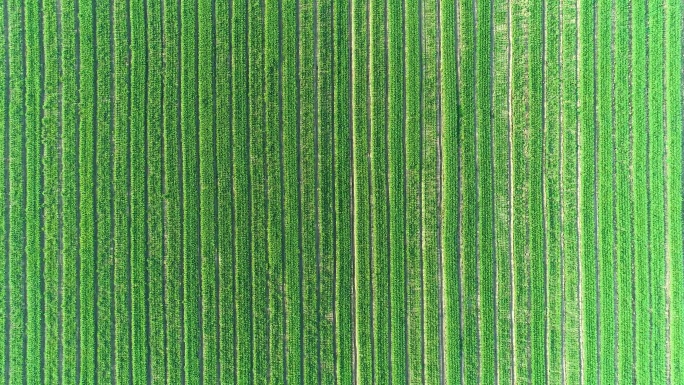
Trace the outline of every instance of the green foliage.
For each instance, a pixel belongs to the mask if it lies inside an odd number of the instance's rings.
[[[0,322],[0,379],[10,384],[249,384],[472,384],[676,383],[684,371],[682,231],[682,5],[677,1],[418,1],[395,0],[165,1],[86,2],[67,0],[9,0],[2,5],[0,56],[2,180],[0,184],[0,300],[4,322]]]

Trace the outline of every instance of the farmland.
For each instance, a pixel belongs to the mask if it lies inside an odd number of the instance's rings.
[[[684,375],[684,11],[680,0],[598,0],[414,1],[402,0],[164,0],[156,1],[6,0],[2,2],[0,57],[0,174],[0,384],[460,384],[676,384]]]

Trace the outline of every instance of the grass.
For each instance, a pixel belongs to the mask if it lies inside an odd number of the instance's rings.
[[[581,0],[463,1],[304,0],[203,2],[162,1],[87,2],[67,0],[8,0],[2,6],[0,56],[2,182],[0,186],[0,283],[0,383],[273,384],[671,383],[684,373],[682,334],[682,149],[682,8],[678,1]]]

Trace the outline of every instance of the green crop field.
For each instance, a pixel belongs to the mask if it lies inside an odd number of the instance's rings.
[[[0,384],[150,385],[231,384],[306,385],[681,384],[684,373],[684,3],[675,0],[3,0],[0,13],[0,341]]]

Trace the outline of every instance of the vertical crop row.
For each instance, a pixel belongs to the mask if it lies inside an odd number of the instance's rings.
[[[41,209],[40,205],[41,175],[41,160],[40,156],[41,136],[41,120],[43,113],[41,102],[42,75],[41,58],[43,48],[41,42],[42,24],[38,12],[40,8],[38,1],[25,1],[25,11],[24,26],[26,35],[24,41],[26,70],[25,75],[26,81],[25,140],[25,158],[24,181],[26,188],[25,227],[25,266],[26,272],[25,279],[27,323],[26,355],[24,365],[26,365],[26,382],[37,383],[41,382],[42,350],[42,292],[41,287],[43,263],[41,249]]]
[[[180,55],[178,12],[177,1],[165,1],[163,5],[163,33],[162,37],[163,63],[163,107],[162,111],[163,133],[163,157],[162,161],[164,174],[162,191],[164,195],[164,225],[165,275],[167,284],[165,290],[167,358],[167,373],[166,380],[170,383],[180,383],[184,378],[183,324],[182,283],[182,214],[181,205],[182,193],[181,182],[180,123],[179,53]],[[119,78],[125,79],[122,74],[117,76],[117,94],[118,96]],[[120,64],[117,60],[117,75]]]
[[[527,65],[530,60],[527,46],[523,44],[513,44],[517,41],[527,41],[529,37],[529,29],[525,15],[530,5],[526,2],[511,3],[510,37],[513,60],[511,62],[511,89],[509,93],[509,105],[511,120],[511,163],[512,227],[511,231],[513,288],[511,295],[513,299],[512,303],[514,343],[513,349],[514,369],[514,378],[518,381],[531,381],[529,353],[530,333],[528,326],[531,315],[530,309],[529,274],[529,244],[527,234],[529,230],[528,222],[529,218],[528,166],[529,160],[529,146],[528,135],[529,115],[526,111],[529,107],[529,76],[527,72]]]
[[[598,382],[598,332],[597,318],[598,304],[597,279],[598,275],[597,264],[597,217],[598,208],[596,204],[596,171],[595,136],[596,132],[595,87],[595,53],[594,42],[595,36],[594,7],[590,2],[580,1],[578,5],[579,9],[578,24],[578,85],[579,91],[578,106],[580,106],[578,132],[578,175],[580,194],[577,206],[582,208],[578,225],[580,246],[579,253],[581,261],[580,270],[581,300],[580,298],[582,325],[581,330],[583,373],[583,383]]]
[[[80,98],[79,143],[79,156],[78,163],[79,167],[80,207],[80,271],[81,363],[82,381],[89,383],[94,382],[96,377],[96,329],[95,276],[96,266],[95,243],[95,177],[94,173],[95,161],[95,148],[94,137],[96,129],[96,84],[95,45],[93,9],[94,4],[79,4],[79,30],[78,34],[81,75],[79,94]]]
[[[405,204],[404,213],[406,220],[405,285],[407,329],[408,374],[407,383],[414,383],[422,381],[424,360],[423,351],[423,334],[422,261],[421,242],[423,231],[421,220],[423,205],[421,198],[422,157],[423,123],[422,97],[423,91],[423,58],[421,54],[422,38],[421,3],[417,2],[404,2],[404,45],[405,59],[403,64],[404,70],[405,91],[403,94],[405,110],[404,119],[404,137],[405,171],[403,175],[405,187]]]
[[[651,381],[658,383],[666,382],[666,360],[665,287],[666,262],[665,237],[665,197],[667,190],[664,177],[665,135],[663,128],[665,123],[664,108],[664,49],[663,45],[664,27],[663,6],[662,2],[647,2],[647,32],[648,36],[646,54],[647,87],[646,89],[648,114],[647,119],[647,190],[648,230],[650,250],[650,274],[651,284],[650,289],[652,318],[651,323],[650,346],[652,376]]]
[[[251,218],[249,196],[249,124],[248,73],[248,34],[247,30],[248,2],[241,0],[234,0],[232,10],[233,14],[232,27],[232,68],[234,72],[232,93],[234,98],[232,115],[233,145],[233,168],[235,220],[235,281],[237,329],[236,349],[238,354],[237,359],[237,382],[250,382],[253,378],[252,346],[253,342],[252,308],[251,297],[251,269],[250,240],[249,235]]]
[[[352,298],[352,268],[351,247],[352,243],[351,202],[352,197],[351,180],[351,126],[349,110],[351,103],[350,53],[349,4],[339,0],[335,0],[332,7],[333,17],[333,28],[332,33],[333,53],[332,57],[333,65],[333,147],[332,152],[334,188],[335,277],[335,288],[334,292],[335,304],[336,358],[337,382],[344,385],[353,383],[353,337]]]
[[[42,193],[44,228],[43,226],[44,285],[44,303],[43,307],[44,323],[44,343],[43,360],[45,364],[43,379],[47,383],[55,383],[59,382],[60,346],[61,342],[59,316],[60,308],[60,273],[61,211],[59,207],[60,191],[60,155],[58,142],[61,128],[58,92],[59,74],[59,43],[56,2],[48,1],[43,3],[44,47],[43,55],[44,71],[42,131],[41,143],[42,151],[43,186]]]
[[[457,59],[459,75],[458,90],[459,96],[458,139],[460,146],[459,156],[460,198],[459,205],[460,215],[460,260],[462,284],[461,299],[463,338],[463,377],[465,383],[477,382],[481,381],[481,333],[479,294],[479,278],[478,264],[482,254],[480,248],[478,235],[479,207],[479,189],[477,183],[477,154],[476,150],[477,118],[477,77],[476,57],[477,33],[475,3],[471,1],[458,1],[456,15],[458,34],[457,45]]]
[[[130,27],[128,4],[122,1],[114,4],[114,51],[115,75],[114,94],[115,100],[113,145],[114,211],[114,295],[115,363],[115,376],[118,384],[125,384],[131,381],[132,366],[130,346],[131,340],[130,315],[129,311],[130,299],[130,245],[129,230],[130,224],[129,191],[130,187],[129,176],[129,130],[130,92],[129,88],[130,80],[130,53],[129,46],[130,36],[129,25]]]
[[[235,316],[234,307],[235,303],[234,258],[234,239],[233,234],[234,222],[232,193],[233,189],[232,170],[232,130],[231,126],[232,100],[231,93],[227,91],[232,89],[231,37],[231,16],[228,2],[215,2],[215,60],[217,64],[215,68],[215,134],[216,164],[221,166],[217,168],[217,194],[218,206],[216,210],[217,220],[218,285],[219,321],[219,381],[226,383],[236,382],[235,340]]]
[[[199,116],[199,159],[200,167],[199,171],[200,195],[200,251],[201,268],[200,275],[201,293],[203,357],[204,361],[202,377],[205,383],[218,383],[218,335],[216,289],[217,266],[216,211],[217,202],[215,201],[216,191],[215,133],[214,94],[214,69],[213,10],[210,2],[198,2],[198,48]]]
[[[146,99],[147,65],[146,38],[147,38],[145,5],[143,0],[130,0],[130,14],[131,38],[130,42],[131,56],[130,102],[131,106],[130,114],[129,171],[130,193],[129,197],[130,207],[130,222],[128,227],[131,245],[130,256],[131,327],[132,331],[130,347],[132,351],[133,383],[138,383],[147,378],[147,365],[150,357],[148,353],[148,342],[146,301],[148,289],[146,281],[147,263],[149,259],[146,219],[147,208],[145,204],[146,188],[146,128],[147,111]]]
[[[439,168],[441,161],[440,146],[441,124],[441,101],[439,91],[441,81],[439,71],[439,10],[435,2],[423,1],[420,9],[422,22],[421,39],[421,54],[424,71],[423,79],[422,114],[421,169],[421,184],[420,188],[422,237],[420,246],[422,258],[421,280],[424,350],[423,354],[425,383],[435,383],[441,381],[443,364],[440,318],[441,305],[440,296],[442,278],[439,253],[441,249],[439,242],[442,228],[440,208],[441,202],[441,172]]]
[[[406,340],[405,296],[406,229],[405,194],[404,176],[405,172],[405,146],[404,142],[405,126],[405,116],[404,95],[405,87],[403,46],[404,46],[403,2],[398,0],[388,2],[388,32],[387,36],[388,62],[388,103],[387,107],[388,121],[388,161],[390,257],[389,266],[390,293],[391,381],[401,384],[408,380],[406,376],[408,358]]]
[[[183,187],[182,202],[183,240],[182,254],[183,276],[184,341],[185,345],[185,374],[187,380],[194,379],[203,380],[203,351],[200,276],[201,247],[200,242],[201,227],[200,218],[199,172],[198,111],[198,75],[197,2],[190,1],[181,3],[180,17],[181,55],[180,61],[181,65],[180,84],[181,89],[180,106],[181,131],[180,138],[182,153],[182,183]],[[238,132],[242,137],[237,137],[236,141],[240,144],[239,159],[239,170],[247,167],[247,141],[244,137],[247,131],[244,127]],[[236,180],[247,184],[246,188],[238,193],[243,197],[238,207],[247,213],[248,180],[245,173],[236,172]],[[244,226],[245,234],[237,237],[244,243],[243,254],[248,259],[248,239]],[[249,282],[248,276],[241,277],[240,282]],[[241,118],[246,119],[246,107]]]
[[[491,167],[494,199],[493,230],[493,251],[495,268],[495,310],[497,365],[496,371],[499,383],[508,383],[513,381],[513,337],[511,308],[513,299],[511,295],[512,284],[511,215],[512,206],[511,183],[511,118],[509,114],[511,83],[511,58],[512,50],[510,38],[510,11],[508,2],[499,2],[493,7],[492,44],[491,49],[493,53],[491,60],[492,82],[492,102],[493,113],[491,146],[492,162]]]
[[[440,260],[442,264],[443,277],[450,277],[444,280],[441,292],[444,315],[442,331],[444,338],[445,382],[450,385],[461,384],[463,379],[462,366],[461,297],[461,277],[459,237],[460,229],[460,179],[459,170],[460,164],[458,134],[459,104],[458,89],[459,74],[457,70],[456,41],[457,31],[455,3],[450,2],[440,2],[440,79],[440,96],[442,110],[440,120],[442,131],[441,141],[442,157],[442,194],[443,200],[441,210],[443,228]]]
[[[148,241],[147,281],[148,293],[146,307],[149,315],[147,333],[148,333],[150,362],[148,370],[153,384],[166,383],[166,367],[167,351],[165,318],[167,314],[164,293],[167,281],[164,273],[166,250],[164,243],[165,230],[164,217],[164,172],[163,157],[165,153],[163,138],[163,116],[162,49],[162,16],[159,2],[150,1],[146,3],[147,25],[147,85],[146,89],[147,95],[147,132],[145,153],[146,165],[146,230]]]
[[[389,359],[390,355],[389,262],[389,241],[387,167],[387,117],[386,112],[387,100],[387,50],[386,9],[384,0],[375,0],[369,4],[370,25],[368,32],[370,36],[369,54],[370,112],[370,127],[371,205],[372,259],[371,263],[373,303],[373,324],[375,377],[376,383],[388,383],[391,363]]]
[[[299,147],[300,174],[301,242],[301,262],[300,271],[302,322],[303,370],[302,377],[305,384],[318,384],[318,334],[317,303],[319,299],[317,295],[317,225],[316,174],[315,170],[317,151],[316,143],[317,115],[316,103],[315,44],[314,0],[302,0],[300,4],[300,9],[298,22],[299,28],[299,96],[300,100],[299,129],[300,142]]]
[[[682,7],[680,2],[667,1],[665,5],[665,29],[664,36],[665,56],[664,72],[665,80],[664,90],[666,141],[665,175],[667,196],[665,209],[666,241],[666,305],[667,345],[666,350],[668,377],[670,381],[681,377],[684,370],[682,336],[682,308],[684,273],[679,257],[682,253],[682,230],[681,215],[675,214],[682,212],[682,139],[681,131],[682,125],[682,80],[681,76],[682,34]]]
[[[542,164],[544,183],[543,195],[545,243],[546,247],[545,270],[546,283],[545,288],[547,308],[546,319],[546,334],[545,339],[548,381],[553,384],[561,384],[563,377],[552,373],[562,373],[562,354],[555,354],[550,352],[561,352],[563,348],[562,343],[562,277],[560,203],[560,103],[561,97],[560,86],[561,82],[560,63],[560,4],[555,2],[545,2],[545,28],[543,32],[545,65],[544,72],[544,85],[543,118],[544,122]]]
[[[130,117],[129,168],[130,194],[129,199],[131,220],[128,228],[131,243],[130,254],[131,327],[132,331],[130,347],[132,351],[133,383],[140,383],[147,375],[146,369],[149,358],[148,351],[147,315],[145,306],[147,293],[146,275],[148,258],[145,197],[146,193],[146,161],[145,157],[146,137],[146,84],[147,80],[146,25],[144,0],[130,0],[131,60],[130,100],[131,104]]]
[[[629,23],[630,16],[627,1],[614,2],[614,24],[613,67],[614,111],[613,132],[615,136],[614,149],[615,191],[615,210],[614,215],[616,219],[615,239],[616,247],[616,289],[618,309],[616,322],[618,326],[617,355],[616,360],[618,381],[622,383],[633,381],[633,366],[634,348],[632,339],[634,334],[633,302],[632,293],[634,288],[633,275],[633,224],[631,213],[633,203],[630,189],[632,181],[630,176],[631,150],[631,134],[629,105],[630,101],[631,74],[629,58],[630,54],[629,41],[631,33]]]
[[[645,128],[647,123],[647,101],[648,95],[646,91],[647,80],[646,65],[646,1],[638,0],[632,3],[632,13],[631,26],[632,32],[630,65],[636,69],[632,73],[630,99],[631,124],[633,137],[632,144],[631,179],[633,180],[631,191],[633,195],[632,218],[634,218],[634,282],[636,327],[635,334],[635,376],[638,383],[651,381],[650,350],[651,316],[649,264],[650,260],[649,251],[648,222],[647,204],[649,197],[647,185],[647,132]]]
[[[268,282],[269,330],[269,360],[271,371],[271,380],[277,383],[284,382],[285,370],[285,330],[284,298],[283,231],[282,184],[281,150],[282,108],[281,94],[280,51],[281,44],[280,21],[280,2],[272,1],[266,5],[264,17],[265,47],[264,67],[265,79],[265,124],[267,128],[266,133],[266,174],[267,227]]]
[[[8,2],[4,2],[0,8],[2,14],[0,18],[0,29],[3,33],[0,45],[0,88],[3,92],[2,101],[0,101],[0,114],[4,126],[0,132],[0,154],[2,161],[2,180],[0,184],[0,236],[3,248],[3,252],[0,258],[0,306],[4,310],[4,314],[0,319],[0,360],[3,364],[0,370],[0,378],[6,379],[9,374],[4,363],[9,362],[6,349],[10,342],[7,338],[9,331],[9,321],[10,317],[9,310],[9,274],[10,270],[9,261],[9,240],[10,236],[9,219],[9,188],[8,184],[9,158],[8,150],[9,146],[8,139],[9,129],[9,108],[8,104],[9,94],[8,73],[9,69],[7,60],[8,56],[7,27],[7,21],[4,17],[7,13]]]
[[[548,237],[545,231],[545,218],[543,198],[544,177],[543,170],[543,133],[547,125],[544,119],[544,108],[545,96],[543,88],[548,81],[545,77],[546,54],[544,50],[544,33],[542,25],[546,10],[542,0],[530,0],[528,24],[529,28],[528,42],[529,56],[528,68],[529,104],[529,124],[525,129],[527,142],[528,166],[529,220],[529,256],[530,280],[527,286],[530,292],[530,343],[529,347],[531,360],[530,367],[532,384],[539,384],[548,382],[545,339],[546,315],[547,302],[545,289],[546,276],[545,272],[548,255]]]
[[[8,7],[16,11],[9,12],[9,34],[7,38],[9,43],[9,65],[10,95],[15,95],[10,99],[9,110],[9,193],[10,236],[9,247],[9,295],[10,307],[9,322],[10,326],[9,335],[9,378],[11,383],[20,383],[25,377],[26,372],[24,362],[26,357],[24,341],[26,333],[26,314],[24,305],[25,281],[25,272],[23,265],[25,258],[25,215],[24,208],[26,204],[25,187],[23,180],[23,171],[25,166],[24,141],[25,124],[24,120],[25,112],[24,97],[25,77],[23,56],[24,52],[23,41],[24,37],[23,20],[24,9],[19,0],[8,2]]]
[[[562,306],[563,321],[561,325],[562,335],[562,375],[565,383],[575,383],[580,381],[582,360],[580,345],[580,301],[579,292],[578,222],[579,218],[577,205],[579,193],[577,148],[578,140],[577,100],[578,96],[577,83],[578,58],[575,56],[578,43],[576,39],[578,28],[576,6],[576,0],[564,0],[561,5],[560,60],[561,83],[560,118],[560,172],[561,178],[559,204],[561,232],[561,273],[563,281]]]
[[[264,12],[259,2],[251,2],[248,7],[248,14],[249,97],[249,159],[251,210],[251,276],[253,339],[252,350],[254,382],[260,384],[266,384],[268,375],[269,331],[267,322],[260,322],[268,317],[268,257],[266,251],[266,189],[265,144],[266,132],[268,128],[265,124],[265,99],[264,92],[265,88],[264,53],[265,42],[264,25]]]
[[[317,1],[315,9],[318,41],[316,54],[318,62],[316,101],[318,108],[317,124],[318,130],[317,136],[318,152],[316,171],[318,182],[317,194],[318,200],[318,215],[319,253],[317,271],[318,277],[317,288],[319,301],[317,311],[318,331],[320,379],[322,383],[333,383],[336,378],[336,347],[335,296],[335,231],[334,196],[333,151],[333,111],[334,107],[333,90],[333,28],[333,4],[331,0]]]
[[[354,334],[356,381],[360,383],[369,383],[373,381],[372,354],[372,330],[370,298],[370,254],[372,250],[370,246],[369,187],[369,167],[368,156],[369,152],[368,133],[368,75],[367,71],[368,57],[367,37],[368,33],[366,3],[354,0],[351,5],[351,70],[352,82],[350,111],[351,115],[351,135],[353,202],[352,223],[353,240],[352,255],[353,259],[352,270],[354,288],[353,292]]]
[[[78,266],[79,259],[78,246],[78,222],[79,208],[78,191],[77,146],[78,92],[79,69],[77,65],[75,3],[71,1],[63,1],[62,6],[62,13],[57,15],[62,27],[62,70],[61,81],[62,85],[61,102],[62,125],[61,136],[61,161],[63,168],[61,176],[61,193],[63,198],[62,213],[62,255],[61,260],[63,271],[62,293],[63,297],[62,313],[63,325],[63,344],[62,348],[63,360],[62,364],[63,368],[62,379],[64,383],[78,383],[80,379],[80,373],[76,366],[80,351],[78,344],[79,319],[78,282],[79,277]]]
[[[299,83],[297,79],[299,70],[298,53],[298,24],[299,4],[294,0],[283,0],[281,7],[281,32],[282,44],[281,48],[282,98],[282,123],[281,152],[284,183],[283,187],[284,233],[285,295],[285,355],[287,382],[296,382],[302,377],[301,324],[300,292],[301,236],[300,206],[299,199],[301,182],[298,168],[299,128],[298,116],[299,102]]]
[[[494,206],[492,135],[492,125],[491,112],[493,108],[492,103],[493,70],[491,63],[493,52],[493,45],[491,33],[493,20],[492,7],[488,2],[478,1],[473,11],[474,27],[474,45],[473,49],[475,82],[474,87],[474,119],[473,136],[465,141],[473,141],[474,153],[473,161],[475,169],[474,175],[476,204],[475,209],[477,218],[475,228],[478,234],[476,238],[477,262],[477,270],[478,294],[477,305],[479,309],[480,324],[479,331],[480,348],[479,353],[481,382],[490,383],[496,382],[496,367],[497,363],[495,310],[495,251],[494,246],[495,230],[493,226]],[[469,135],[470,127],[465,132]]]
[[[104,383],[111,383],[113,349],[114,343],[111,331],[114,320],[111,315],[113,308],[113,295],[112,291],[113,263],[113,225],[112,198],[113,182],[111,164],[113,151],[111,147],[113,127],[112,113],[114,107],[111,87],[113,73],[111,44],[111,8],[107,2],[99,2],[95,10],[95,46],[97,78],[96,91],[97,96],[95,151],[94,157],[95,183],[96,247],[97,269],[95,278],[97,283],[97,331],[97,380]]]
[[[595,181],[598,213],[597,230],[598,252],[597,256],[598,268],[598,291],[597,295],[599,299],[597,316],[599,320],[599,355],[600,381],[604,383],[614,382],[615,366],[614,348],[615,344],[615,317],[606,315],[614,314],[614,292],[613,269],[615,265],[614,224],[614,155],[612,117],[612,67],[611,47],[613,40],[611,29],[612,12],[609,1],[600,1],[595,10],[595,49],[597,53],[594,74],[596,79],[594,92],[596,96],[594,133],[596,137],[595,160]]]

